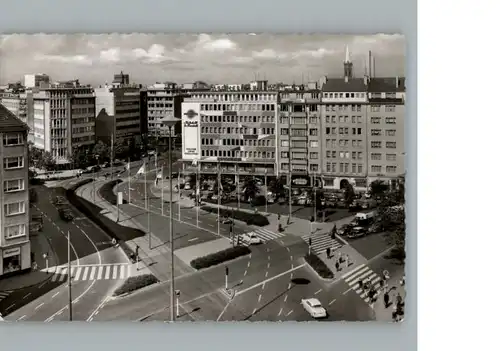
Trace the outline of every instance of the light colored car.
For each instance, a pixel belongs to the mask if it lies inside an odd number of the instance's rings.
[[[319,300],[315,298],[310,298],[308,299],[303,299],[302,298],[301,303],[304,308],[312,317],[316,319],[319,318],[325,318],[327,315],[326,311],[322,306]]]
[[[251,245],[258,245],[262,243],[262,240],[257,236],[253,233],[246,233],[242,235],[242,239],[246,242]]]

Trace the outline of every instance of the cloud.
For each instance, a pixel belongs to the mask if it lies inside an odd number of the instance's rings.
[[[272,49],[267,48],[259,51],[254,51],[252,54],[253,57],[259,59],[275,59],[279,60],[282,59],[286,59],[289,55],[286,53],[280,53]]]
[[[71,55],[67,56],[63,55],[54,55],[36,54],[34,58],[37,61],[46,61],[50,62],[70,64],[83,65],[88,65],[92,64],[92,60],[88,56],[84,55]]]
[[[99,58],[101,62],[118,63],[121,59],[121,52],[120,48],[109,48],[111,49],[102,50],[100,53]]]
[[[213,39],[210,35],[204,34],[200,34],[198,37],[197,47],[207,51],[223,51],[234,50],[238,47],[236,43],[227,38]]]

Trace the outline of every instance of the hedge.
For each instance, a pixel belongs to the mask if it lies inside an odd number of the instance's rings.
[[[76,195],[75,190],[80,187],[93,181],[90,179],[85,179],[80,182],[70,187],[66,192],[66,196],[71,204],[87,217],[93,221],[98,226],[111,237],[116,239],[118,243],[129,257],[134,258],[135,254],[134,250],[124,243],[126,242],[145,235],[145,233],[138,229],[120,225],[109,218],[101,214],[102,209],[90,202]]]
[[[257,213],[253,213],[237,210],[231,210],[220,208],[220,213],[219,211],[221,217],[230,217],[244,222],[248,225],[254,225],[262,227],[270,224],[268,218],[265,216]],[[201,209],[207,212],[218,214],[218,208],[209,206],[202,206]]]
[[[113,190],[116,185],[121,183],[124,182],[120,179],[116,179],[118,180],[113,180],[107,183],[106,183],[98,190],[101,197],[111,204],[116,206],[117,202],[117,194],[115,194]],[[123,200],[123,204],[124,204],[128,203],[127,202],[124,197]]]
[[[313,253],[305,255],[305,261],[316,271],[319,276],[325,279],[332,279],[334,278],[334,274],[328,266],[317,256]]]
[[[227,249],[194,259],[190,263],[190,265],[197,270],[205,268],[216,265],[251,253],[251,250],[246,246],[238,246],[234,247],[231,247]]]
[[[144,275],[129,277],[113,294],[113,296],[117,296],[135,291],[145,287],[160,282],[154,275],[150,274],[144,274]]]

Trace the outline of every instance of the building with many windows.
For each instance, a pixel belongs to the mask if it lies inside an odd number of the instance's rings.
[[[166,118],[170,118],[174,117],[179,118],[181,117],[181,105],[183,97],[184,97],[176,83],[168,82],[164,83],[157,83],[147,87],[147,120],[148,125],[147,129],[150,136],[161,137],[168,134],[168,129],[162,121]]]
[[[10,111],[24,123],[30,128],[28,136],[28,141],[33,141],[34,136],[33,135],[34,122],[33,109],[33,93],[31,90],[27,90],[23,92],[6,92],[2,94],[0,102]]]
[[[193,92],[191,98],[185,100],[182,104],[182,149],[183,159],[187,168],[193,170],[190,166],[192,160],[200,160],[201,174],[215,174],[219,166],[221,172],[228,175],[256,176],[277,176],[276,145],[277,141],[276,124],[278,105],[277,92],[267,90],[267,81],[259,81],[252,91],[246,84],[241,90],[231,89],[221,89],[198,92]]]
[[[33,94],[34,114],[34,147],[50,152],[58,164],[69,164],[73,149],[82,147],[91,149],[95,143],[95,100],[92,87],[82,86],[76,81],[64,82],[51,85]]]
[[[28,155],[27,138],[28,126],[20,120],[0,103],[0,156],[1,160],[0,167],[0,181],[1,185],[0,196],[0,277],[14,274],[31,268],[31,249],[29,233],[29,203],[28,180]]]
[[[40,73],[38,74],[28,74],[24,75],[24,87],[28,89],[37,88],[39,88],[49,84],[50,82],[50,77],[46,74]]]

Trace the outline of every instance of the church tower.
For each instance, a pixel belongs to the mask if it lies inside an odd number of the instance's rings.
[[[351,62],[349,48],[350,47],[346,46],[345,58],[344,63],[344,77],[345,81],[347,81],[353,78],[353,63]]]

